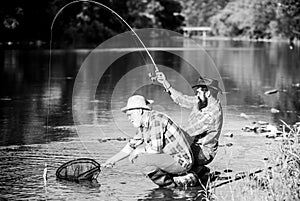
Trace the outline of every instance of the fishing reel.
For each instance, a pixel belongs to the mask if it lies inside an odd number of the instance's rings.
[[[153,83],[157,80],[157,76],[152,74],[151,71],[148,75],[152,83]]]

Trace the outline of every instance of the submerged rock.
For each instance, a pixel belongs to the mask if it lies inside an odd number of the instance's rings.
[[[123,137],[118,137],[116,138],[101,138],[97,140],[100,142],[100,143],[114,140],[117,141],[125,141],[128,139]]]
[[[300,83],[295,83],[291,85],[293,86],[292,87],[300,88]]]
[[[285,139],[282,137],[275,137],[276,138],[273,140],[277,141],[281,141]]]
[[[276,138],[276,134],[274,134],[270,133],[272,134],[268,134],[267,133],[266,138],[275,139]]]
[[[233,170],[228,168],[224,170],[225,173],[229,173],[234,171]]]
[[[223,144],[219,145],[219,147],[230,147],[234,145],[231,143],[226,143],[225,145]]]
[[[278,90],[276,89],[271,89],[273,90],[269,90],[264,93],[266,95],[274,94],[278,92]]]
[[[262,125],[268,125],[269,123],[265,121],[258,121],[257,124]]]
[[[228,132],[223,135],[226,137],[233,137],[233,133],[232,132]]]
[[[274,113],[279,113],[280,111],[279,110],[275,108],[271,108],[271,113],[276,114]]]
[[[247,125],[241,129],[245,132],[250,132],[254,131],[257,127],[258,126],[251,125]]]
[[[249,116],[248,115],[244,113],[240,113],[240,117],[242,117],[246,119],[249,119]]]

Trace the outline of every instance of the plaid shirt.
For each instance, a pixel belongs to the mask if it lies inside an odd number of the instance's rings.
[[[171,97],[174,101],[176,103],[183,107],[188,108],[192,108],[192,110],[188,120],[189,124],[183,128],[189,135],[196,138],[198,144],[202,145],[204,147],[209,148],[211,154],[215,155],[217,150],[218,145],[218,141],[221,131],[223,120],[223,114],[221,105],[220,101],[210,96],[208,99],[208,105],[204,108],[198,111],[198,101],[199,101],[197,96],[191,96],[185,95],[180,92],[176,91],[174,88],[170,88]]]
[[[128,144],[132,149],[136,147],[141,145],[145,145],[146,153],[164,153],[168,154],[174,158],[181,166],[187,169],[191,167],[193,162],[193,158],[192,153],[190,149],[190,144],[189,140],[182,129],[173,122],[169,117],[162,113],[153,110],[150,111],[146,122],[143,126],[139,128],[137,133],[134,137]]]

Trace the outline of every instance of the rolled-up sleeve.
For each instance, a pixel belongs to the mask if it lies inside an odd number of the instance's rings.
[[[171,87],[169,90],[170,91],[170,95],[174,102],[182,107],[189,108],[193,108],[194,106],[198,101],[197,97],[195,96],[191,96],[185,95]]]

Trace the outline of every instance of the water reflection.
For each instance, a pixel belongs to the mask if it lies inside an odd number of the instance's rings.
[[[80,188],[84,187],[90,189],[99,190],[99,189],[101,185],[101,184],[96,181],[98,180],[87,181],[89,180],[85,181],[83,180],[78,182],[74,182],[62,180],[57,180],[59,184],[59,185],[64,186],[71,188]]]
[[[140,201],[148,201],[153,200],[157,201],[162,200],[160,201],[171,200],[183,200],[181,201],[189,200],[200,201],[204,199],[205,198],[202,190],[199,190],[199,189],[195,187],[196,188],[191,188],[183,189],[185,188],[179,189],[181,188],[171,189],[157,188],[150,191],[144,198],[138,199]]]
[[[208,48],[208,51],[216,63],[223,78],[224,83],[226,87],[227,95],[227,105],[245,105],[246,107],[250,105],[258,107],[258,111],[260,106],[266,106],[269,108],[273,108],[280,107],[280,115],[283,120],[292,124],[299,121],[299,102],[296,96],[291,95],[298,90],[293,87],[292,86],[300,82],[299,68],[300,64],[299,56],[300,54],[298,46],[295,50],[290,50],[287,43],[263,43],[241,42],[236,42],[237,44],[233,46],[228,45],[229,42],[223,41],[224,42],[219,42],[216,48]],[[280,94],[269,96],[264,94],[265,91],[274,88],[280,90]],[[278,122],[278,116],[276,113],[273,117],[276,122]],[[295,115],[289,115],[291,109]],[[212,42],[211,47],[216,44],[216,42]],[[234,47],[238,47],[232,49],[229,47]]]
[[[0,85],[0,107],[1,133],[0,144],[27,144],[45,142],[45,122],[49,107],[49,126],[72,125],[72,90],[78,70],[89,51],[53,51],[51,84],[49,89],[48,82],[48,51],[28,51],[8,50],[1,52]],[[292,124],[299,121],[299,87],[294,87],[300,82],[299,65],[299,46],[290,51],[287,43],[258,43],[235,41],[206,41],[206,49],[218,68],[224,83],[226,91],[227,105],[239,106],[246,110],[240,112],[261,112],[272,117],[277,124],[280,119]],[[146,52],[137,52],[129,53],[125,52],[123,57],[114,62],[105,72],[99,83],[93,83],[98,85],[96,97],[97,102],[92,102],[82,111],[87,111],[86,116],[87,122],[92,124],[105,122],[113,117],[110,110],[117,110],[124,105],[128,96],[139,90],[141,83],[149,85],[147,89],[141,90],[147,97],[157,100],[164,108],[170,105],[168,97],[159,86],[152,85],[147,76],[149,72],[149,67],[137,72],[135,79],[122,80],[122,89],[113,94],[116,87],[123,76],[136,67],[144,65],[147,59]],[[210,63],[206,55],[202,53],[196,57],[195,50],[178,50],[168,51],[150,51],[155,60],[166,73],[169,79],[177,89],[192,94],[189,84],[192,84],[199,74],[186,62],[173,53],[174,51],[192,61],[192,65],[201,66],[203,76],[211,75],[211,68],[204,68]],[[266,96],[264,92],[273,88],[278,89],[280,93]],[[99,68],[100,61],[96,59],[92,61],[90,65]],[[281,113],[275,114],[269,113],[270,108],[277,108]],[[50,141],[55,138],[55,132],[46,137]],[[79,96],[79,100],[86,96],[87,88]],[[189,46],[187,42],[178,41],[177,45]],[[87,81],[95,71],[91,70],[89,74],[85,74]],[[183,78],[189,82],[179,81]],[[107,56],[114,53],[110,52]]]
[[[126,104],[126,100],[132,93],[137,92],[155,100],[158,110],[163,111],[175,118],[177,122],[185,123],[187,112],[178,108],[171,100],[160,85],[152,84],[147,76],[148,72],[147,67],[143,68],[145,61],[140,53],[127,53],[109,67],[100,81],[96,85],[97,92],[95,99],[89,102],[83,109],[87,125],[81,125],[87,133],[85,141],[75,145],[78,136],[75,129],[72,114],[72,94],[75,78],[81,65],[90,51],[53,51],[52,75],[50,89],[48,85],[48,51],[30,51],[8,50],[0,52],[0,138],[1,154],[3,162],[0,166],[1,175],[0,190],[6,193],[7,198],[20,199],[45,199],[49,198],[82,200],[86,198],[108,200],[113,195],[115,200],[132,200],[131,196],[140,200],[167,200],[193,198],[198,197],[198,191],[163,190],[154,188],[140,175],[135,177],[118,172],[107,171],[102,178],[100,187],[92,188],[88,185],[84,191],[81,187],[56,182],[54,176],[55,168],[70,159],[83,156],[88,157],[94,156],[98,161],[103,161],[121,148],[125,142],[99,143],[98,138],[124,135],[118,128],[124,129],[128,133],[134,134],[134,130],[119,109]],[[264,43],[217,41],[206,41],[206,50],[216,64],[223,80],[226,92],[228,116],[225,120],[224,130],[230,128],[237,132],[241,130],[242,125],[236,114],[244,112],[258,118],[264,117],[278,123],[280,119],[292,124],[299,121],[300,111],[300,101],[299,46],[290,51],[287,43]],[[256,168],[260,162],[256,155],[269,152],[263,139],[256,136],[248,137],[244,136],[240,138],[233,138],[232,142],[236,150],[229,159],[226,154],[231,153],[229,149],[223,149],[224,155],[219,154],[212,165],[218,169],[223,169],[228,165],[244,169],[250,166]],[[188,63],[179,59],[178,55],[159,50],[151,52],[157,62],[177,89],[193,94],[190,85],[198,76]],[[196,58],[195,49],[175,49],[176,53],[193,60],[192,65],[206,66],[210,61],[200,56]],[[42,174],[45,161],[53,166],[46,195],[43,187]],[[79,104],[88,97],[90,101],[89,86],[78,95],[75,104]],[[28,149],[9,145],[38,144]],[[131,170],[131,166],[127,164],[118,168],[125,172]],[[278,93],[267,95],[263,92],[272,89],[278,89]],[[204,76],[214,74],[204,67],[201,72]],[[89,64],[98,69],[100,61],[96,59]],[[94,72],[92,68],[85,76],[87,83]],[[49,129],[46,133],[46,118],[49,111]],[[278,109],[279,113],[273,114],[269,111],[272,107]],[[125,77],[128,71],[133,73],[133,77]],[[134,194],[137,185],[141,188],[140,192]],[[185,47],[189,44],[184,43],[177,42]],[[99,134],[98,129],[102,129],[103,135]],[[71,141],[65,144],[61,141]],[[86,146],[90,148],[87,152]],[[127,182],[125,186],[123,181]]]
[[[289,87],[284,90],[280,91],[278,95],[277,94],[277,99],[275,105],[275,106],[279,111],[279,113],[273,115],[274,121],[278,122],[279,123],[283,123],[279,120],[283,120],[288,124],[294,124],[294,123],[299,121],[300,119],[300,87],[295,86],[293,85],[289,85]]]
[[[62,51],[58,52],[54,52],[54,61],[52,65],[52,71],[51,84],[49,89],[48,82],[48,66],[49,56],[48,51],[28,51],[6,50],[0,52],[0,85],[0,119],[1,123],[0,128],[1,132],[0,139],[0,145],[19,144],[24,144],[45,143],[57,138],[57,135],[49,134],[47,137],[45,131],[46,118],[48,111],[50,115],[49,122],[50,126],[72,124],[71,105],[71,99],[73,82],[72,78],[76,76],[76,73],[86,53],[82,54],[74,52]],[[66,136],[59,136],[61,138]]]

